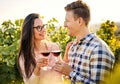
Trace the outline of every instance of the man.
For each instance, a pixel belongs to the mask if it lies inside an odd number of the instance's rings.
[[[58,71],[58,72],[62,73],[70,78],[72,84],[77,84],[75,83],[80,82],[84,84],[96,84],[103,80],[105,75],[112,70],[115,60],[113,54],[109,48],[106,44],[105,42],[104,42],[94,34],[89,32],[88,26],[90,19],[90,11],[88,6],[80,0],[77,1],[73,2],[69,4],[65,7],[66,15],[64,25],[68,30],[68,34],[71,36],[75,36],[76,38],[75,40],[70,47],[67,52],[68,54],[68,63],[69,64],[60,62],[55,64],[54,70]]]

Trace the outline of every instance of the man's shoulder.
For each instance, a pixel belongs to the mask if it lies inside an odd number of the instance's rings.
[[[97,37],[93,40],[95,40],[94,45],[95,43],[94,50],[98,50],[96,49],[106,52],[111,53],[112,56],[113,54],[113,52],[112,51],[105,41],[100,38]]]

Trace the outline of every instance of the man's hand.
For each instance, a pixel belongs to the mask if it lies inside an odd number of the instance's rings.
[[[57,62],[55,66],[53,68],[54,70],[63,74],[67,76],[69,76],[70,72],[74,70],[66,63],[62,62]]]

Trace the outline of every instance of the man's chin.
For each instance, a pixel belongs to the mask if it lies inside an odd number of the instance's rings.
[[[70,33],[67,34],[70,36],[72,36],[72,34]]]

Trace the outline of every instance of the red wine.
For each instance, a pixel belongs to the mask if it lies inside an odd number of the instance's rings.
[[[52,51],[52,54],[57,57],[60,55],[61,51]]]
[[[50,52],[42,52],[41,54],[45,57],[49,56]]]

